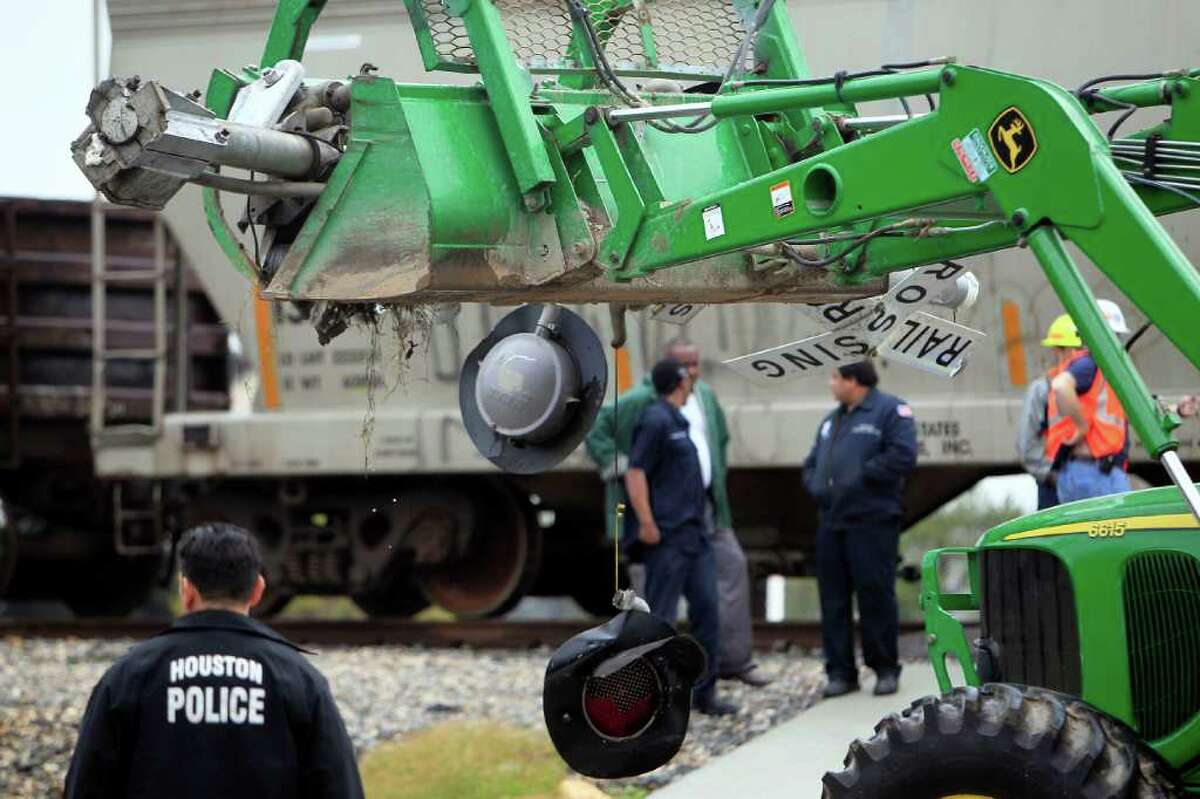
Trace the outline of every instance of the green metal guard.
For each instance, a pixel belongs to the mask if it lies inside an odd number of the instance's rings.
[[[922,565],[921,592],[919,602],[924,615],[929,658],[941,691],[948,692],[954,686],[947,665],[947,656],[953,656],[960,666],[967,685],[980,686],[980,680],[975,667],[972,649],[962,624],[951,612],[976,611],[980,609],[980,584],[978,552],[974,547],[947,547],[929,551],[923,556]],[[965,556],[968,566],[969,593],[943,594],[939,579],[939,564],[944,556]]]

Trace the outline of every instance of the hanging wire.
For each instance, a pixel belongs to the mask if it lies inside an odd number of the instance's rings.
[[[1159,181],[1146,178],[1128,172],[1124,172],[1125,179],[1131,183],[1143,185],[1174,193],[1188,200],[1194,204],[1200,206],[1200,195],[1194,194],[1178,187],[1165,183]]]
[[[600,41],[589,12],[580,0],[566,0],[569,12],[584,34],[584,42],[596,66],[596,71],[602,82],[628,106],[639,107],[648,105],[645,100],[633,92],[620,80],[608,59],[603,45]],[[775,0],[764,0],[757,10],[749,30],[734,55],[716,92],[718,94],[728,85],[733,77],[741,74],[750,49],[773,7]],[[707,114],[698,117],[683,125],[659,120],[648,120],[647,124],[662,132],[673,133],[698,134],[714,128],[719,121]]]
[[[614,382],[613,445],[613,481],[619,480],[619,418],[620,368],[618,347],[613,346]],[[614,539],[613,543],[614,557],[614,599],[620,591],[620,545],[625,507],[624,503],[618,502],[615,508]]]

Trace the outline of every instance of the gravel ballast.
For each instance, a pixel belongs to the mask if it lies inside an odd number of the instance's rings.
[[[393,647],[323,649],[313,660],[329,680],[357,750],[363,752],[378,743],[448,720],[489,719],[541,730],[541,686],[549,650],[522,652],[481,652]],[[0,638],[0,795],[8,799],[43,798],[59,795],[81,717],[91,690],[105,669],[130,646],[130,641],[89,641]],[[795,715],[815,702],[824,677],[818,660],[798,653],[761,655],[761,667],[778,678],[770,687],[755,690],[727,680],[720,683],[721,695],[741,705],[741,712],[735,717],[711,718],[694,714],[687,741],[678,756],[664,768],[624,783],[658,787]]]

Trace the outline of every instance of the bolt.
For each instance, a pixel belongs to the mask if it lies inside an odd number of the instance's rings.
[[[222,127],[214,135],[214,139],[219,143],[225,143],[231,138],[231,131],[227,128]]]
[[[1022,228],[1025,226],[1027,219],[1026,213],[1022,210],[1018,210],[1012,214],[1011,221],[1014,226],[1018,228]]]
[[[932,645],[936,644],[938,639],[936,634],[931,633],[927,635],[927,644],[932,646]]]
[[[562,714],[562,721],[567,724],[571,723],[572,719],[571,713],[567,712]]]
[[[547,199],[544,192],[533,191],[528,193],[523,196],[523,204],[526,211],[530,213],[534,213],[548,206]]]
[[[953,85],[955,80],[955,74],[951,69],[947,68],[942,70],[941,75],[941,81],[944,85],[949,86]]]
[[[608,261],[615,266],[621,262],[621,258],[619,254],[615,252],[609,254]]]
[[[586,125],[595,125],[600,119],[600,110],[593,106],[586,109],[584,115],[584,121]]]

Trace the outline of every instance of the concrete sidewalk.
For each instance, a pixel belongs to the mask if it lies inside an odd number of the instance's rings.
[[[840,770],[849,744],[854,738],[871,736],[876,723],[887,714],[900,711],[922,696],[939,693],[932,670],[927,663],[908,664],[902,674],[899,694],[878,698],[871,694],[873,679],[867,681],[858,693],[821,702],[794,718],[652,794],[653,799],[728,799],[732,797],[819,799],[822,793],[821,779],[826,771]]]

